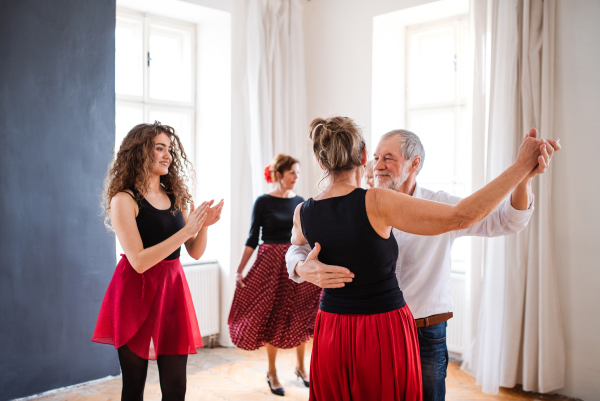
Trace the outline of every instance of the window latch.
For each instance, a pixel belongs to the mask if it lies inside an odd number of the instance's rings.
[[[147,65],[149,68],[150,64],[150,63],[152,60],[150,56],[150,52],[147,52]]]

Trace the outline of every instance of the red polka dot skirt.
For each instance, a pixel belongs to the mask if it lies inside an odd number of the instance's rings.
[[[307,282],[299,284],[288,278],[285,260],[285,255],[291,244],[264,244],[259,247],[256,261],[244,279],[245,287],[236,289],[228,321],[231,339],[237,347],[247,350],[255,350],[269,343],[275,347],[287,349],[296,347],[313,337],[316,316],[320,299],[321,288]]]

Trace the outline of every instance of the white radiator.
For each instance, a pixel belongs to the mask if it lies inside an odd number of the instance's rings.
[[[465,274],[459,273],[451,273],[450,278],[450,286],[451,294],[454,305],[453,314],[453,318],[448,321],[447,334],[447,345],[450,352],[462,354],[463,350],[463,325],[465,313]]]
[[[208,263],[186,266],[184,266],[184,273],[188,282],[194,305],[201,334],[203,337],[217,335],[220,331],[220,297],[219,268],[218,263]]]

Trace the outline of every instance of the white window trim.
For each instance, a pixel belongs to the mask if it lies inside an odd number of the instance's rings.
[[[117,10],[117,18],[120,17],[135,19],[142,21],[143,30],[142,34],[143,40],[143,50],[142,59],[144,60],[143,79],[143,96],[124,95],[116,93],[116,100],[121,101],[134,102],[154,105],[159,106],[183,107],[195,110],[197,102],[196,80],[197,72],[197,42],[196,25],[188,22],[159,16],[118,7]],[[150,98],[148,89],[149,81],[149,71],[147,67],[147,56],[149,49],[149,25],[154,22],[159,23],[165,26],[181,30],[186,30],[190,32],[192,52],[191,57],[192,68],[191,73],[191,82],[192,94],[191,101],[187,102],[183,101],[175,101]]]
[[[461,94],[458,100],[446,102],[438,102],[419,105],[410,105],[410,84],[410,62],[409,64],[411,46],[410,41],[410,35],[438,28],[442,28],[449,25],[454,25],[455,29],[455,43],[457,43],[457,60],[466,60],[467,49],[462,49],[462,42],[459,37],[460,33],[460,26],[464,24],[468,24],[468,15],[461,15],[430,22],[407,26],[405,38],[406,42],[405,49],[405,53],[406,67],[405,71],[406,75],[405,96],[405,118],[407,118],[407,112],[409,111],[433,108],[447,108],[455,106],[467,107],[468,94],[461,93],[460,80],[455,80],[455,93]]]

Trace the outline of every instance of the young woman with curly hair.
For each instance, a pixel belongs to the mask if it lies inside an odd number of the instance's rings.
[[[204,202],[195,209],[190,192],[185,183],[192,169],[179,138],[172,127],[157,123],[136,125],[124,139],[106,178],[104,204],[107,214],[105,222],[109,228],[113,228],[125,253],[118,264],[103,301],[92,341],[114,345],[118,352],[123,381],[122,400],[142,400],[149,359],[157,361],[163,400],[184,400],[186,389],[186,372],[187,356],[203,345],[189,289],[179,258],[181,245],[185,244],[188,253],[198,260],[206,249],[208,227],[219,220],[223,205],[223,201],[212,207],[213,201]]]

